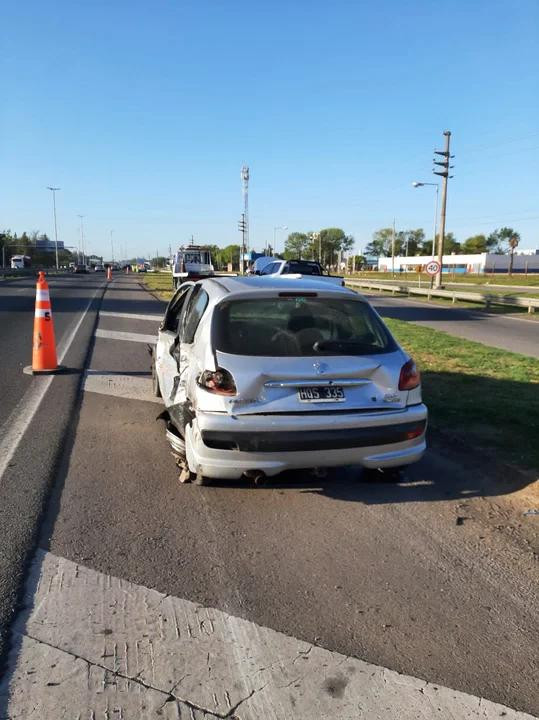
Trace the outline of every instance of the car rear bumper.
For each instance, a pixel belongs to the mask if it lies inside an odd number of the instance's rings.
[[[211,478],[238,479],[244,472],[257,470],[271,476],[289,469],[320,467],[335,467],[357,464],[369,468],[383,468],[400,466],[419,461],[426,449],[425,433],[427,420],[427,408],[418,404],[403,411],[372,414],[297,416],[233,416],[217,413],[198,413],[191,426],[186,427],[188,463],[192,471],[200,470],[203,475]]]

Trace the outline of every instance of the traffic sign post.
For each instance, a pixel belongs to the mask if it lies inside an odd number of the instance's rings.
[[[440,263],[437,261],[430,261],[426,266],[426,272],[431,276],[435,276],[440,272],[441,268]]]

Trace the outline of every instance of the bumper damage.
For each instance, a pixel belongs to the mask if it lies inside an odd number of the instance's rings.
[[[286,470],[319,467],[337,467],[349,465],[361,465],[366,468],[389,468],[410,464],[419,460],[426,450],[427,408],[421,404],[396,413],[350,415],[337,418],[322,414],[318,417],[292,418],[260,416],[236,417],[218,413],[198,413],[186,430],[186,443],[187,461],[192,472],[200,472],[208,478],[238,479],[244,474],[259,471],[268,476],[273,476]]]

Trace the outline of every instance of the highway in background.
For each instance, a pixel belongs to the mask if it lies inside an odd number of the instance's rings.
[[[525,313],[516,315],[497,314],[466,308],[447,306],[441,304],[424,302],[406,297],[392,297],[368,293],[363,293],[382,316],[412,322],[466,339],[475,341],[498,348],[539,358],[539,321],[527,317]]]

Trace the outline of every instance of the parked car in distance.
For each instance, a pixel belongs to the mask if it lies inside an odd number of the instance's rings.
[[[343,276],[330,276],[328,272],[316,261],[300,260],[275,260],[271,263],[266,265],[263,269],[256,273],[261,276],[274,275],[302,275],[315,276],[320,279],[339,285],[344,286],[345,282]]]
[[[100,264],[96,264],[94,267],[94,272],[104,272],[105,270],[104,265]]]
[[[371,469],[400,467],[420,460],[426,448],[427,410],[421,399],[420,375],[413,360],[403,351],[367,300],[353,291],[316,279],[283,277],[269,277],[262,283],[258,277],[220,277],[185,283],[172,296],[159,330],[153,359],[154,391],[163,398],[175,434],[174,448],[185,456],[185,477],[203,485],[210,478],[237,479],[244,475],[257,479],[291,469],[359,465]]]
[[[89,273],[87,265],[83,264],[76,264],[73,271],[78,274],[85,273]]]

